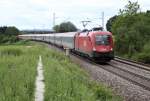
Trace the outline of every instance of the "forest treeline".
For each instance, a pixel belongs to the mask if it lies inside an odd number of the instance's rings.
[[[141,12],[140,9],[140,4],[139,6],[138,2],[133,2],[129,1],[127,5],[123,8],[125,9],[120,9],[119,14],[114,16],[108,20],[107,25],[107,30],[111,31],[114,35],[115,39],[115,49],[116,55],[117,55],[132,59],[147,63],[150,63],[150,11],[145,12]]]
[[[0,44],[7,43],[7,44],[17,42],[19,39],[17,37],[18,34],[20,34],[20,32],[16,27],[12,27],[2,26],[4,27],[0,27]]]
[[[70,21],[68,22],[63,22],[59,25],[55,25],[53,28],[54,32],[59,33],[68,32],[72,32],[77,31],[77,29],[75,25],[71,22]]]

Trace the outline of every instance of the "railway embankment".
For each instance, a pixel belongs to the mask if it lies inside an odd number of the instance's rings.
[[[142,70],[134,67],[134,70],[133,67],[134,66],[128,66],[124,64],[112,64],[116,66],[111,67],[113,66],[109,65],[113,63],[114,62],[110,62],[110,64],[101,65],[93,63],[90,61],[75,56],[71,56],[72,61],[76,62],[76,63],[81,65],[86,71],[88,71],[91,76],[91,78],[110,87],[118,94],[122,96],[125,100],[126,101],[148,101],[150,100],[150,96],[149,85],[150,84],[149,77],[150,72],[148,71]],[[129,72],[131,73],[129,76],[129,73],[127,71],[131,70],[129,69],[132,69],[132,71]],[[123,68],[127,69],[128,70],[126,71],[124,70],[123,69]],[[140,77],[136,76],[136,74],[140,75]],[[116,68],[120,67],[121,69],[121,70]]]
[[[88,61],[90,60],[85,58],[74,54],[71,54],[70,57],[71,60],[77,64],[78,64],[83,68],[89,73],[91,78],[112,88],[116,94],[123,96],[124,100],[127,101],[149,101],[150,99],[150,92],[149,87],[150,83],[149,79],[150,77],[150,73],[149,68],[142,65],[133,63],[126,62],[118,62],[119,61],[114,60],[106,64],[98,64],[91,61]],[[54,48],[59,51],[61,51],[57,48],[52,46],[48,46],[51,48]]]
[[[43,68],[44,78],[43,82],[45,85],[44,101],[52,100],[53,101],[58,101],[62,100],[67,101],[76,101],[80,100],[93,101],[100,100],[104,101],[108,100],[112,101],[122,101],[121,97],[117,96],[113,94],[112,90],[103,85],[98,84],[93,81],[89,80],[89,76],[84,70],[80,68],[80,66],[74,63],[67,57],[62,53],[56,52],[55,50],[47,48],[45,45],[39,45],[35,43],[24,43],[26,44],[10,45],[4,46],[0,46],[0,100],[3,101],[9,100],[14,101],[31,101],[35,100],[35,96],[36,87],[35,85],[37,73],[37,65],[39,56],[40,54],[42,58]]]
[[[114,89],[115,92],[116,90],[116,93],[124,97],[125,101],[149,101],[150,99],[150,79],[150,73],[149,69],[142,68],[146,66],[141,66],[140,69],[138,64],[138,67],[132,65],[120,63],[119,61],[117,64],[115,60],[113,60],[106,64],[100,64],[94,63],[90,61],[87,59],[81,57],[71,56],[73,60],[74,61],[79,64],[86,70],[88,71],[93,79],[102,83],[102,82],[108,86]]]
[[[54,50],[51,46],[49,47],[52,49],[47,49],[44,54],[45,58],[43,58],[43,62],[45,70],[44,74],[45,78],[45,86],[46,84],[45,91],[45,99],[46,101],[50,100],[61,101],[61,100],[66,101],[93,101],[100,100],[104,101],[108,100],[113,101],[111,100],[120,101],[122,100],[122,98],[114,94],[113,94],[112,90],[101,84],[102,85],[100,85],[94,81],[92,81],[89,79],[90,77],[87,72],[84,71],[80,66],[76,64],[63,54],[62,52]]]

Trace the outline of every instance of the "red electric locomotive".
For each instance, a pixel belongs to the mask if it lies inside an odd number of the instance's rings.
[[[77,33],[75,36],[75,51],[77,51],[81,53],[83,53],[88,56],[95,60],[96,61],[109,61],[114,58],[113,43],[112,33],[104,31],[99,31],[102,29],[97,28],[93,28],[93,30],[85,32]]]

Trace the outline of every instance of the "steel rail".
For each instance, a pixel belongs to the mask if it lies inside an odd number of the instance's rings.
[[[107,63],[104,65],[98,63],[94,63],[96,62],[90,60],[90,59],[82,57],[79,55],[72,53],[71,55],[75,56],[79,58],[84,61],[96,66],[101,68],[111,73],[124,79],[136,85],[141,87],[146,90],[150,91],[150,79],[136,73],[131,72],[128,70],[123,69],[117,66],[115,66],[109,63]]]
[[[145,64],[140,62],[133,61],[133,60],[126,59],[116,56],[115,57],[114,61],[116,61],[126,64],[133,66],[137,68],[144,69],[142,70],[150,71],[150,65],[149,64]]]

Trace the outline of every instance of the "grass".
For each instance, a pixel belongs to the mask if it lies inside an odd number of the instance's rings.
[[[54,50],[51,50],[42,44],[43,45],[36,44],[32,42],[27,42],[23,41],[17,43],[13,45],[6,45],[0,46],[0,101],[33,101],[34,99],[36,69],[39,55],[41,55],[44,68],[45,86],[46,84],[45,91],[45,95],[44,93],[45,98],[44,101],[122,101],[122,99],[118,96],[114,95],[112,91],[104,86],[89,80],[89,75],[77,65],[75,64],[71,61],[62,53],[60,53]]]
[[[77,65],[75,64],[71,61],[66,56],[61,53],[56,52],[53,50],[48,50],[46,49],[44,54],[42,55],[45,57],[42,57],[45,70],[44,74],[45,76],[46,91],[45,94],[45,101],[121,101],[122,99],[118,96],[113,95],[113,92],[108,88],[107,88],[104,86],[89,80],[89,78],[88,74]]]
[[[37,63],[39,52],[38,48],[37,46],[33,46],[30,48],[26,47],[28,46],[16,45],[9,45],[5,46],[0,46],[0,101],[33,101],[34,99],[34,91],[35,85],[34,87],[35,80]]]

